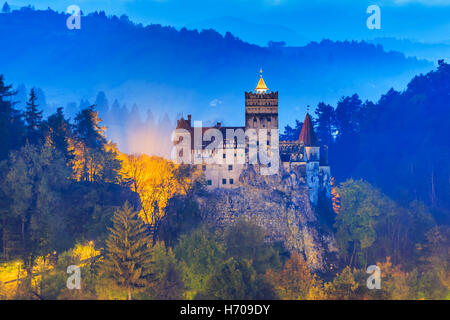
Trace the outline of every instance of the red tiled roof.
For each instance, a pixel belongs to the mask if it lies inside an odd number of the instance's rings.
[[[313,127],[311,118],[309,114],[310,113],[307,113],[304,121],[300,135],[298,140],[304,144],[306,146],[318,146],[318,140],[314,132],[314,128]]]

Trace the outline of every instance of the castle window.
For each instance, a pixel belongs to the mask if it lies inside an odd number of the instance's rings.
[[[226,179],[222,179],[222,184],[226,185],[224,184],[226,184]]]
[[[225,160],[226,157],[226,153],[223,153],[223,157]]]
[[[202,165],[202,170],[205,171],[206,171],[206,165]]]
[[[267,141],[267,145],[270,145],[270,141],[268,139]]]
[[[234,179],[230,179],[229,182],[229,184],[232,184],[230,185],[234,184]]]
[[[229,164],[228,169],[230,172],[233,168],[233,166],[231,165],[230,166]]]
[[[212,181],[211,180],[207,180],[207,185],[212,185]]]

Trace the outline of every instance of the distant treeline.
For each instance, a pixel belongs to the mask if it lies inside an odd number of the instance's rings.
[[[450,220],[450,165],[450,65],[441,60],[437,69],[426,74],[414,77],[408,85],[406,90],[399,92],[392,89],[381,97],[377,103],[362,101],[357,94],[341,98],[335,107],[320,102],[315,112],[315,129],[321,144],[329,146],[329,159],[334,177],[340,182],[350,177],[362,178],[370,182],[401,203],[406,204],[414,200],[422,201],[428,205],[438,221],[448,224]],[[294,127],[287,126],[281,139],[291,140],[297,138],[303,124],[297,120]]]

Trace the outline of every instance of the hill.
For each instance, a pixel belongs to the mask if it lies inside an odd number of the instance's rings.
[[[356,91],[364,98],[377,98],[390,87],[402,88],[413,75],[431,69],[431,62],[409,58],[398,52],[385,52],[382,47],[362,42],[333,42],[325,39],[319,43],[314,42],[302,47],[261,47],[244,42],[228,33],[223,36],[213,30],[191,30],[155,25],[145,26],[131,22],[126,16],[108,17],[102,12],[91,13],[82,17],[81,30],[68,30],[66,26],[67,15],[50,10],[43,11],[23,8],[9,13],[0,14],[0,37],[4,44],[0,53],[0,71],[9,81],[17,84],[24,82],[27,87],[38,85],[46,94],[48,103],[52,108],[82,99],[93,99],[99,91],[104,91],[111,101],[116,98],[129,105],[136,103],[141,111],[149,107],[157,114],[170,110],[170,117],[179,112],[192,112],[196,118],[210,121],[219,119],[230,125],[243,123],[243,90],[250,90],[255,86],[259,69],[263,67],[269,88],[281,92],[280,120],[282,125],[298,113],[308,104],[316,104],[319,100],[334,101],[340,96]]]

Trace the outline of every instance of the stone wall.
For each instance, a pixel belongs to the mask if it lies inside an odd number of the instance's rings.
[[[232,224],[239,218],[250,219],[262,227],[267,231],[267,241],[274,242],[282,242],[287,250],[301,252],[311,268],[317,271],[327,271],[336,258],[337,251],[332,233],[323,224],[310,204],[308,188],[300,174],[283,172],[279,175],[269,176],[262,176],[256,173],[260,170],[251,166],[240,175],[241,187],[227,190],[221,189],[214,190],[197,199],[204,219],[219,228],[224,228]]]

